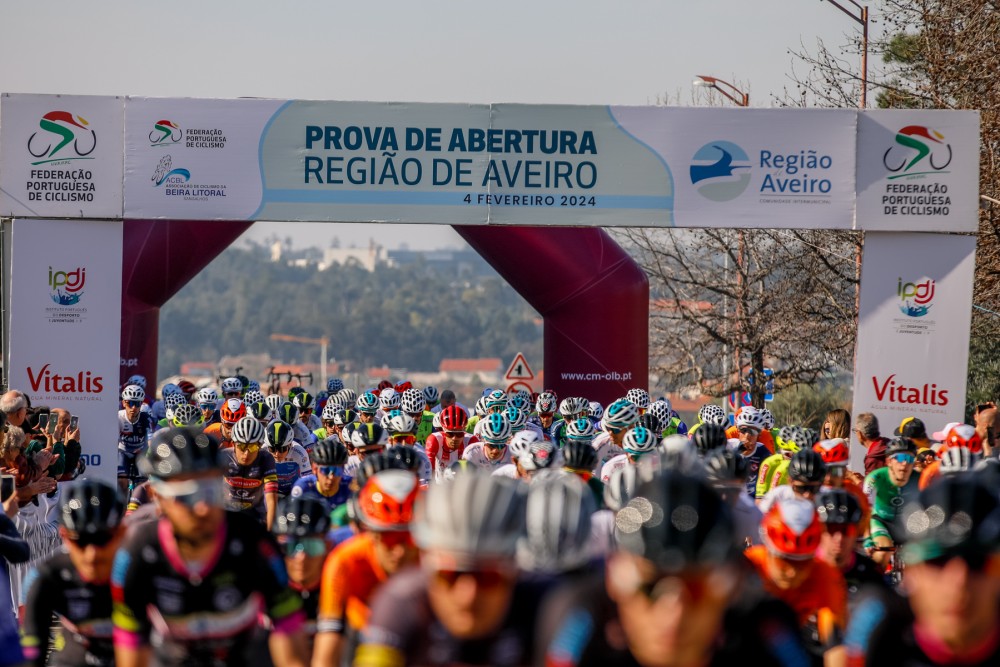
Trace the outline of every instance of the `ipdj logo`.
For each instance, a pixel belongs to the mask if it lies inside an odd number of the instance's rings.
[[[182,168],[172,168],[172,159],[170,155],[166,155],[161,158],[157,167],[151,179],[157,188],[169,180],[174,183],[179,183],[186,182],[190,179],[191,175],[189,170]]]
[[[928,314],[935,294],[935,281],[929,278],[916,283],[912,282],[904,282],[900,276],[897,287],[897,295],[901,301],[900,310],[909,317],[922,317]]]
[[[44,132],[37,131],[30,136],[27,143],[28,152],[35,158],[45,158],[31,163],[33,165],[62,160],[93,159],[88,156],[96,149],[96,133],[90,128],[87,120],[80,116],[64,111],[50,111],[40,119],[39,126]],[[65,149],[71,146],[72,152]]]
[[[167,146],[179,142],[183,136],[183,132],[179,125],[169,120],[163,119],[154,122],[154,128],[149,134],[149,139],[151,146]]]
[[[740,146],[728,141],[714,141],[703,146],[694,154],[690,168],[690,179],[700,195],[712,201],[721,202],[733,200],[745,191],[750,181],[750,161],[748,155]]]
[[[50,265],[48,273],[48,283],[51,290],[51,297],[54,302],[60,305],[67,306],[78,304],[82,296],[86,278],[86,267],[78,267],[71,271],[54,270]]]
[[[950,144],[946,143],[944,135],[928,127],[913,125],[902,128],[897,132],[894,145],[889,147],[883,156],[883,163],[888,171],[895,173],[888,179],[937,173],[949,173],[941,171],[949,166],[953,156]]]

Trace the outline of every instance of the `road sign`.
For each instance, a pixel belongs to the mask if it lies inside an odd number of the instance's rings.
[[[740,408],[751,405],[751,395],[747,392],[743,392],[741,397],[736,391],[729,394],[728,401],[730,409],[734,412]],[[738,399],[739,403],[737,404]]]
[[[534,374],[522,353],[518,353],[510,365],[505,375],[505,379],[513,381],[534,379]]]
[[[518,381],[510,384],[507,388],[507,393],[511,394],[514,392],[522,390],[526,391],[530,394],[534,394],[534,390],[532,386],[522,381]]]
[[[774,392],[773,369],[769,368],[764,368],[763,370],[765,377],[765,389],[764,402],[770,402],[774,400]],[[753,379],[753,372],[752,370],[748,372],[747,379],[748,383],[752,385]]]

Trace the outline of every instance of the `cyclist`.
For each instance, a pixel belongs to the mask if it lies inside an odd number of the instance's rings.
[[[778,500],[764,517],[761,526],[761,534],[764,544],[747,549],[744,553],[763,581],[767,591],[790,606],[794,610],[807,645],[814,653],[820,653],[838,644],[840,635],[847,625],[846,584],[843,576],[838,569],[815,557],[823,533],[822,525],[812,502],[801,498]]]
[[[592,516],[598,509],[590,491],[576,476],[568,474],[556,474],[539,477],[528,487],[525,508],[525,533],[517,547],[517,564],[521,570],[546,575],[578,576],[584,573],[587,565],[591,562]],[[542,444],[554,451],[552,443],[539,440],[535,444]]]
[[[841,438],[822,440],[814,445],[814,451],[820,454],[826,466],[827,473],[822,487],[822,491],[841,489],[854,496],[862,511],[862,518],[859,525],[864,527],[861,533],[866,533],[870,518],[870,505],[866,494],[860,484],[850,477],[847,467],[850,455],[849,448],[847,441]]]
[[[152,416],[142,410],[145,393],[141,386],[131,384],[124,388],[121,395],[123,409],[118,412],[119,429],[117,474],[119,486],[123,493],[127,492],[130,482],[134,482],[136,477],[135,469],[137,454],[146,449],[154,424]]]
[[[414,420],[416,425],[415,442],[423,446],[429,436],[433,431],[434,413],[428,409],[426,400],[422,392],[414,388],[410,388],[403,392],[400,403],[400,409]]]
[[[621,443],[624,453],[613,458],[601,467],[600,480],[606,484],[614,471],[629,465],[634,465],[646,454],[655,451],[659,443],[658,433],[643,426],[636,426],[626,431]]]
[[[763,516],[761,511],[745,493],[748,470],[747,459],[725,445],[707,453],[703,459],[706,471],[705,478],[730,508],[735,530],[733,534],[739,547],[760,543],[760,526]],[[696,432],[696,436],[711,428],[722,428],[716,425],[705,424]]]
[[[111,577],[115,655],[118,667],[194,664],[231,665],[254,664],[251,638],[257,629],[259,612],[264,611],[272,623],[269,645],[274,665],[305,665],[305,648],[302,633],[301,599],[287,585],[287,572],[272,537],[253,519],[222,509],[225,487],[218,462],[219,450],[217,440],[193,429],[168,428],[154,435],[148,455],[139,460],[142,473],[150,477],[164,515],[161,520],[135,525],[116,554]]]
[[[597,454],[590,441],[585,438],[570,438],[560,451],[562,459],[562,470],[576,475],[587,484],[591,491],[599,508],[603,506],[604,490],[604,483],[594,474],[594,470],[598,464],[597,459]]]
[[[523,484],[471,470],[446,483],[432,485],[417,504],[412,534],[420,549],[421,567],[410,569],[391,578],[374,601],[370,618],[354,661],[356,667],[376,667],[407,664],[430,665],[524,665],[530,662],[539,597],[538,585],[518,581],[516,567],[511,567],[525,523]]]
[[[465,449],[470,443],[478,441],[476,437],[466,431],[468,416],[464,408],[457,405],[451,405],[441,410],[437,415],[441,430],[429,435],[425,445],[433,473],[438,478],[450,464],[453,458],[461,459]]]
[[[204,423],[206,426],[220,421],[218,409],[219,399],[218,394],[213,388],[205,387],[197,392],[196,397],[197,405],[204,418]]]
[[[786,605],[764,594],[759,579],[743,567],[732,539],[734,528],[725,505],[702,481],[668,471],[638,485],[631,500],[617,514],[618,549],[610,557],[605,571],[561,588],[548,599],[541,614],[539,645],[546,665],[600,667],[606,665],[677,666],[809,665],[809,660],[797,635],[795,617]],[[683,522],[661,520],[680,515],[687,517]]]
[[[436,387],[429,385],[421,391],[425,405],[424,410],[435,414],[439,410],[435,410],[439,405],[441,401],[440,393]]]
[[[353,503],[357,517],[366,530],[345,542],[330,554],[323,566],[317,639],[313,664],[332,665],[341,664],[343,655],[352,656],[361,631],[367,626],[371,603],[376,593],[389,578],[408,565],[416,563],[418,554],[410,533],[414,504],[420,492],[418,481],[412,473],[406,470],[388,469],[377,472],[367,479]]]
[[[950,424],[943,433],[942,444],[938,453],[942,460],[936,460],[927,465],[919,476],[919,488],[922,490],[941,474],[944,467],[954,467],[955,461],[949,461],[949,465],[945,466],[943,459],[951,449],[963,450],[969,456],[963,457],[968,459],[964,466],[966,470],[974,464],[973,458],[977,458],[982,453],[983,447],[982,439],[973,426],[964,424]],[[957,453],[948,458],[957,459],[961,457],[961,453]],[[959,460],[958,467],[963,467]]]
[[[24,609],[21,641],[25,657],[30,664],[63,666],[78,665],[114,666],[114,650],[111,627],[112,599],[109,583],[114,556],[125,534],[121,523],[125,509],[118,490],[105,482],[88,480],[71,484],[61,497],[59,514],[60,532],[65,548],[38,565],[26,578],[23,587],[27,592]],[[55,635],[52,655],[47,657],[50,631]],[[53,614],[59,622],[53,627]]]
[[[261,451],[261,444],[265,438],[265,430],[254,417],[244,417],[233,426],[231,434],[234,447],[222,450],[219,458],[228,493],[226,503],[227,510],[245,513],[261,522],[269,531],[272,527],[277,507],[278,481],[275,459],[268,451]]]
[[[345,474],[345,466],[348,458],[346,448],[341,442],[327,439],[317,444],[309,455],[313,474],[302,477],[294,483],[291,493],[292,498],[305,497],[317,499],[325,503],[330,512],[347,502],[350,497],[350,484],[353,479]]]
[[[358,397],[355,405],[358,415],[358,419],[361,424],[376,422],[376,414],[379,410],[379,398],[373,392],[366,392]]]
[[[565,430],[568,425],[580,418],[586,418],[589,414],[589,403],[586,399],[577,397],[567,397],[561,401],[558,408],[560,419],[553,422],[548,431],[551,438],[560,448],[565,439]]]
[[[558,401],[554,393],[548,392],[542,392],[535,401],[535,418],[548,439],[553,439],[550,430],[554,421],[555,413],[557,409]]]
[[[756,498],[756,492],[761,466],[772,454],[760,439],[759,434],[764,432],[756,427],[764,424],[763,414],[760,419],[750,419],[746,416],[743,417],[743,424],[737,426],[735,438],[738,439],[737,453],[745,460],[748,472],[746,482],[747,494],[752,498]],[[710,423],[704,423],[695,433],[696,445],[698,437],[707,437],[702,435],[703,430],[711,435],[711,440],[714,444],[720,440],[728,440],[729,432],[721,425]],[[716,434],[721,431],[721,436]]]
[[[277,419],[266,426],[264,439],[265,445],[264,450],[274,457],[277,477],[277,491],[279,498],[284,498],[290,495],[295,482],[301,477],[309,475],[311,471],[309,455],[302,446],[294,441],[291,426]]]
[[[839,570],[843,575],[847,585],[848,605],[849,611],[853,611],[860,590],[867,586],[884,586],[885,582],[880,568],[875,562],[855,548],[859,535],[858,525],[862,525],[863,515],[862,508],[855,496],[842,489],[823,490],[815,499],[818,516],[823,528],[816,557]]]
[[[760,501],[770,489],[778,486],[787,481],[787,471],[790,459],[795,453],[804,448],[811,449],[814,444],[808,430],[798,426],[784,426],[780,431],[775,444],[778,452],[764,460],[760,466],[755,494],[756,499]]]
[[[662,428],[660,437],[666,437],[677,434],[686,435],[688,432],[688,427],[679,417],[673,409],[669,400],[664,397],[650,404],[648,412],[656,416]]]
[[[381,425],[374,423],[358,423],[349,429],[345,427],[344,431],[345,435],[350,429],[350,440],[354,448],[354,454],[349,457],[345,468],[344,475],[353,476],[354,472],[361,464],[366,456],[381,451],[388,443],[388,435]]]
[[[220,421],[204,428],[205,433],[217,439],[222,449],[233,447],[232,430],[235,424],[247,415],[246,405],[239,399],[231,398],[226,399],[219,411]]]
[[[202,413],[196,406],[189,404],[183,404],[174,409],[173,414],[173,418],[170,425],[176,427],[203,427],[204,423],[204,418]]]
[[[749,406],[744,406],[736,413],[733,425],[726,430],[727,438],[734,439],[740,438],[741,430],[749,427],[753,429],[753,442],[762,444],[766,449],[769,456],[775,454],[775,447],[773,438],[768,426],[769,423],[773,425],[773,417],[768,417],[769,412]]]
[[[720,405],[712,403],[702,405],[697,414],[698,420],[688,431],[688,435],[691,435],[704,424],[716,424],[725,427],[729,425],[725,410]]]
[[[602,419],[602,426],[603,432],[595,437],[592,444],[597,454],[597,467],[594,472],[599,473],[602,466],[616,456],[625,453],[621,447],[626,431],[635,425],[639,417],[638,409],[633,402],[623,399],[618,399],[608,406]]]
[[[309,451],[318,439],[314,432],[322,427],[322,421],[314,414],[315,404],[315,396],[305,391],[296,394],[290,402],[298,409],[298,421],[301,427],[293,423],[299,442]]]
[[[221,380],[220,387],[223,401],[230,399],[243,399],[244,386],[241,380],[237,377],[229,377]]]
[[[185,397],[177,389],[172,393],[165,394],[163,401],[164,411],[164,416],[158,420],[155,427],[156,429],[163,428],[172,425],[174,411],[179,407],[187,404]],[[149,415],[155,419],[155,413],[151,410]]]
[[[471,443],[465,447],[461,458],[478,468],[492,470],[511,463],[511,455],[507,445],[512,435],[510,423],[505,412],[495,412],[487,415],[480,423],[479,429],[481,442]]]
[[[905,438],[893,438],[885,448],[886,466],[875,470],[866,476],[863,487],[872,508],[868,546],[875,549],[872,553],[872,559],[881,566],[887,565],[893,552],[897,517],[907,502],[914,499],[919,490],[917,478],[912,475],[915,459],[916,446],[912,441]]]
[[[827,475],[826,466],[821,455],[812,449],[802,449],[794,454],[789,461],[787,472],[789,483],[771,488],[758,505],[762,513],[766,514],[776,501],[792,498],[803,498],[811,502],[820,490],[821,486]]]
[[[856,607],[845,641],[850,665],[897,665],[901,667],[924,667],[934,665],[986,666],[1000,664],[1000,561],[997,516],[1000,511],[995,491],[981,485],[976,475],[965,474],[941,479],[922,491],[914,503],[906,508],[901,525],[907,531],[902,556],[906,564],[905,584],[907,593],[905,598],[891,591],[878,590],[863,598]]]

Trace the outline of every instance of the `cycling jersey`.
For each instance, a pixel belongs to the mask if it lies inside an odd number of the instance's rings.
[[[446,440],[442,432],[431,433],[425,443],[426,451],[433,472],[437,474],[447,468],[453,460],[461,459],[465,449],[470,443],[478,442],[478,438],[471,434],[466,434],[461,444],[455,449],[449,448],[446,444]]]
[[[478,424],[481,419],[479,416],[474,414],[469,417],[466,428],[466,431],[471,434],[475,434],[476,425]]]
[[[883,588],[887,586],[886,580],[881,567],[866,555],[854,551],[851,555],[852,560],[851,564],[847,569],[842,571],[847,587],[848,604],[849,616],[853,615],[855,609],[859,601],[859,594],[870,587]]]
[[[27,591],[22,628],[22,645],[26,659],[39,667],[45,665],[62,666],[89,665],[107,667],[114,665],[114,649],[112,635],[112,600],[110,587],[107,583],[95,584],[83,580],[66,553],[57,553],[28,574],[22,588]],[[50,629],[54,632],[53,651],[46,661]],[[52,620],[53,614],[57,615],[58,623],[53,629]]]
[[[769,490],[760,501],[759,508],[762,514],[766,514],[774,504],[780,501],[797,498],[790,484],[785,484]]]
[[[434,412],[424,410],[417,424],[416,443],[425,444],[428,438],[434,430]]]
[[[534,640],[535,620],[542,592],[537,584],[516,583],[507,612],[498,629],[482,638],[464,640],[453,637],[435,618],[427,598],[428,574],[418,567],[394,575],[382,588],[373,603],[368,626],[362,633],[362,644],[355,655],[355,667],[398,667],[404,664],[425,665],[489,665],[498,667],[530,664]]]
[[[502,477],[512,479],[518,479],[519,477],[517,467],[514,463],[501,466],[493,470],[491,474],[496,477]]]
[[[219,441],[219,445],[221,449],[233,448],[233,442],[231,439],[227,439],[223,434],[222,429],[222,422],[220,421],[209,425],[204,428],[203,432],[207,435],[213,436]]]
[[[760,478],[759,474],[762,463],[770,456],[765,446],[761,443],[757,443],[753,452],[749,454],[744,453],[743,447],[738,447],[734,450],[747,462],[747,470],[746,487],[747,495],[751,498],[757,498],[757,485]]]
[[[278,481],[275,461],[272,455],[264,450],[259,450],[256,459],[248,465],[241,465],[237,462],[235,449],[227,449],[221,451],[219,456],[227,489],[226,510],[251,513],[258,516],[260,520],[264,520],[267,512],[264,496],[269,493],[278,493]]]
[[[771,432],[765,429],[759,432],[757,440],[757,444],[762,445],[766,448],[769,456],[776,453],[774,441]],[[737,426],[731,426],[726,429],[726,437],[729,439],[739,439],[739,430]]]
[[[688,435],[688,428],[685,422],[679,419],[679,417],[673,416],[669,419],[667,426],[661,431],[661,437],[664,438],[677,434],[684,435]]]
[[[624,450],[619,446],[615,445],[609,434],[605,432],[597,435],[592,442],[592,446],[597,453],[597,460],[594,470],[595,475],[599,476],[605,464],[617,456],[624,454]]]
[[[320,417],[314,412],[308,416],[304,422],[301,418],[299,422],[304,424],[310,432],[314,432],[319,429],[323,427],[322,421]]]
[[[631,464],[627,454],[621,454],[614,457],[601,467],[600,480],[606,484],[610,481],[612,475],[616,471],[624,468]]]
[[[562,587],[548,599],[541,613],[538,645],[544,656],[535,663],[555,667],[594,667],[617,666],[636,667],[638,663],[629,651],[618,617],[617,607],[606,592],[606,581],[603,574],[593,574],[583,581]],[[785,604],[765,594],[761,582],[754,574],[748,573],[742,586],[739,598],[730,603],[722,617],[717,640],[704,664],[708,667],[745,667],[749,665],[772,665],[780,667],[805,667],[810,665],[810,659],[799,638],[794,615]]]
[[[485,449],[485,443],[475,443],[465,447],[462,458],[478,468],[483,469],[492,470],[512,462],[509,447],[504,447],[501,456],[495,460],[490,459],[486,456]]]
[[[322,572],[317,621],[317,632],[343,633],[347,630],[360,631],[367,625],[370,612],[370,604],[376,590],[388,579],[388,575],[378,562],[374,536],[369,533],[362,533],[347,540],[327,556]]]
[[[292,425],[293,439],[300,444],[310,453],[317,440],[316,436],[310,428],[300,420],[296,420]],[[317,427],[318,428],[322,426],[321,422]],[[310,416],[315,417],[315,415]]]
[[[130,422],[125,409],[118,411],[119,423],[119,439],[118,446],[119,450],[133,455],[147,446],[149,436],[153,430],[154,422],[149,413],[140,411],[135,422]]]
[[[283,461],[278,461],[275,457],[275,467],[277,476],[278,496],[285,497],[289,495],[295,482],[301,477],[311,474],[311,466],[308,455],[301,445],[293,442],[290,447]],[[269,446],[261,449],[273,455]]]
[[[812,559],[810,572],[799,586],[793,589],[782,589],[773,584],[767,577],[766,562],[768,552],[766,546],[758,545],[745,550],[744,554],[756,570],[762,581],[767,592],[789,605],[796,614],[800,627],[815,621],[815,617],[818,611],[825,608],[832,612],[835,624],[842,629],[846,627],[846,584],[843,576],[837,568],[817,559]]]
[[[768,457],[761,463],[759,468],[755,493],[756,498],[763,498],[769,490],[787,482],[787,471],[790,460],[780,453]]]
[[[924,489],[940,476],[940,460],[935,460],[926,465],[924,469],[920,473],[918,484],[920,490]]]
[[[326,496],[321,493],[317,486],[317,476],[313,473],[297,480],[294,484],[291,491],[291,497],[304,497],[317,499],[325,503],[330,511],[345,503],[350,497],[351,493],[349,488],[353,478],[345,474],[341,479],[337,492],[331,496]]]
[[[153,655],[153,664],[168,667],[186,665],[211,665],[241,667],[256,664],[250,640],[258,624],[258,616],[262,611],[269,617],[274,633],[295,633],[303,624],[302,602],[299,595],[289,587],[284,562],[272,537],[252,519],[236,513],[226,512],[216,539],[217,548],[212,557],[196,566],[186,563],[180,555],[170,523],[166,519],[137,526],[128,534],[114,561],[111,585],[115,645],[135,649],[150,645]]]
[[[914,500],[919,491],[919,481],[917,476],[911,474],[907,484],[902,487],[896,486],[891,480],[889,467],[882,467],[877,469],[866,476],[863,487],[872,508],[871,529],[871,537],[882,536],[892,538],[890,530],[899,514],[907,502]]]

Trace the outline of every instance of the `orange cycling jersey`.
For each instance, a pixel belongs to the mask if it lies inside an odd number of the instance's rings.
[[[354,631],[361,631],[367,624],[370,611],[369,604],[376,590],[389,578],[378,562],[373,535],[369,533],[363,533],[347,540],[328,555],[323,568],[317,619],[317,632],[331,632],[342,633],[348,628]]]
[[[757,571],[768,593],[788,604],[795,612],[800,624],[804,625],[821,617],[820,611],[827,608],[832,613],[833,621],[842,631],[846,626],[847,604],[847,586],[842,574],[837,568],[817,559],[813,559],[811,569],[805,580],[795,589],[782,590],[770,581],[767,571],[767,547],[759,544],[743,552]]]
[[[940,461],[934,461],[926,465],[919,478],[918,486],[921,491],[923,490],[940,475]]]
[[[220,422],[216,422],[205,427],[204,432],[207,435],[213,436],[220,442],[220,448],[229,448],[233,446],[233,442],[230,440],[225,438],[222,432],[222,425]]]
[[[774,454],[775,450],[775,447],[772,435],[766,428],[758,434],[758,442],[763,445],[768,450],[769,454]],[[726,431],[727,438],[732,439],[738,439],[739,435],[738,427],[734,426],[730,426]]]

